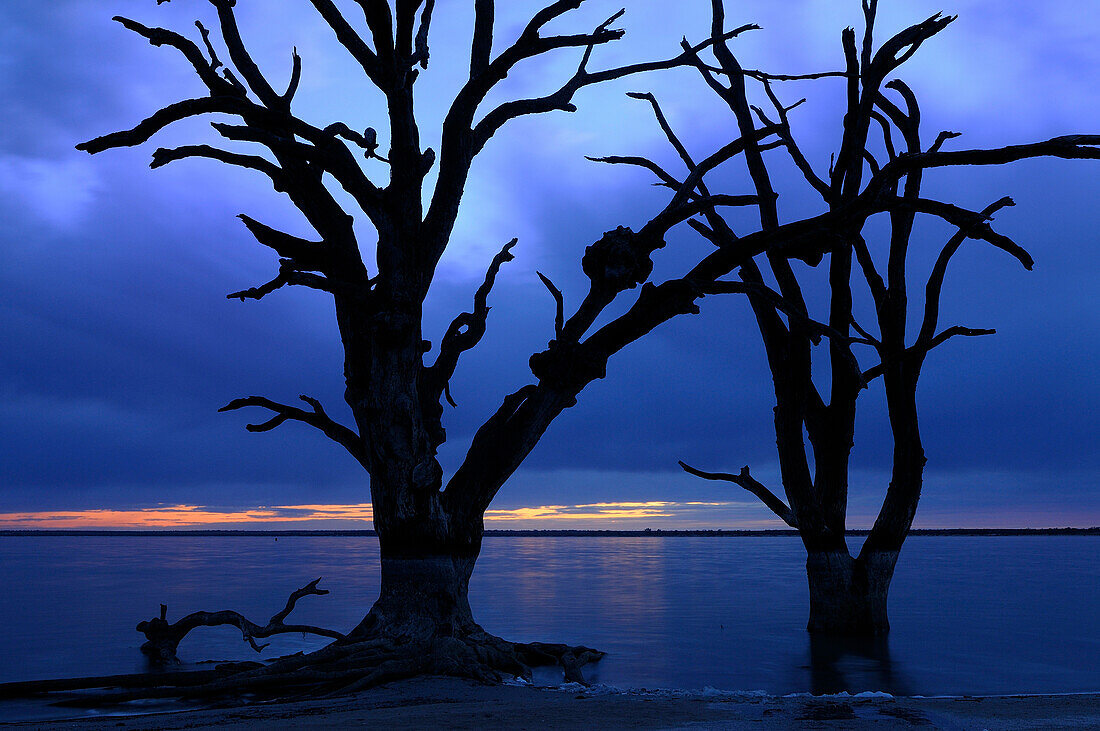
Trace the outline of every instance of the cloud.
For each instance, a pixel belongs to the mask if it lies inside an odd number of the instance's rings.
[[[670,493],[671,475],[587,471],[578,475],[556,471],[525,474],[518,492],[527,493],[537,484],[556,484],[583,490],[585,480],[597,480],[605,486],[602,494],[628,496],[624,499],[536,504],[512,498],[485,512],[487,529],[690,530],[787,528],[763,505],[736,486],[687,478],[679,492],[708,499],[628,499],[649,493]],[[1100,507],[1090,500],[1100,486],[1100,473],[1093,471],[1070,472],[1071,486],[1063,484],[1068,475],[1027,472],[966,470],[957,472],[929,471],[925,477],[923,496],[915,528],[1027,528],[1100,525]],[[162,504],[124,508],[58,509],[32,509],[0,513],[0,529],[366,529],[372,527],[373,511],[370,502],[283,504],[248,506],[184,504]],[[865,529],[872,527],[890,478],[888,471],[853,469],[850,481],[848,528]],[[223,486],[210,494],[237,497],[242,492]],[[763,470],[757,478],[775,484],[775,475]]]
[[[255,392],[285,402],[309,392],[347,424],[339,334],[323,295],[286,288],[258,303],[226,302],[224,293],[261,283],[278,269],[275,257],[254,243],[233,216],[241,210],[299,235],[314,234],[265,181],[200,160],[149,172],[146,168],[153,147],[209,141],[205,123],[167,131],[145,146],[88,157],[71,149],[76,141],[129,126],[166,103],[201,92],[188,65],[172,49],[152,47],[109,20],[118,11],[196,35],[192,3],[135,6],[130,0],[5,0],[0,6],[0,90],[7,113],[0,153],[1,342],[0,504],[6,511],[130,506],[162,501],[209,507],[229,494],[239,506],[266,505],[280,521],[306,520],[299,503],[356,504],[367,494],[367,480],[355,462],[302,424],[255,436],[242,430],[253,414],[215,414],[226,400]],[[993,169],[928,172],[928,193],[979,208],[1009,192],[1020,204],[993,223],[1028,246],[1039,262],[1033,274],[973,241],[960,252],[944,293],[945,319],[1000,331],[996,337],[945,346],[925,367],[919,393],[929,468],[953,474],[1008,472],[1022,489],[997,493],[1004,481],[977,479],[938,489],[930,476],[924,509],[937,520],[995,519],[996,510],[1066,516],[1072,494],[1086,513],[1097,506],[1094,414],[1100,406],[1100,383],[1088,369],[1099,357],[1100,326],[1095,305],[1098,174],[1091,164],[1056,161]],[[447,410],[443,465],[453,473],[476,429],[508,393],[531,380],[527,359],[553,336],[553,303],[533,272],[549,274],[574,308],[588,286],[579,264],[585,246],[616,225],[637,226],[668,198],[643,172],[587,163],[582,155],[641,154],[682,170],[645,104],[626,98],[624,91],[653,90],[693,154],[703,155],[730,140],[731,117],[693,71],[643,76],[578,94],[578,113],[529,116],[502,130],[476,160],[452,249],[441,265],[426,311],[425,337],[436,343],[454,314],[468,309],[489,260],[505,240],[518,235],[517,259],[500,271],[484,342],[465,355],[450,387],[460,407]],[[778,492],[770,380],[755,324],[743,299],[704,301],[701,315],[671,321],[610,360],[607,379],[592,383],[555,423],[494,504],[494,509],[606,513],[603,503],[675,503],[629,520],[689,520],[690,503],[735,500],[728,487],[699,484],[674,471],[677,458],[706,469],[735,471],[744,463]],[[990,0],[958,0],[959,21],[921,50],[905,75],[920,91],[929,130],[962,129],[968,147],[1084,130],[1100,115],[1096,85],[1100,15],[1081,13],[1079,0],[1054,0],[1008,11]],[[298,45],[305,67],[297,109],[310,119],[380,127],[379,100],[306,3],[287,2],[288,14],[242,3],[242,29],[274,83],[287,78],[290,47]],[[859,2],[745,3],[727,13],[729,22],[759,21],[765,28],[739,37],[734,48],[747,65],[786,73],[839,67],[839,28],[859,20]],[[593,55],[593,69],[677,52],[681,33],[696,40],[709,34],[708,2],[683,2],[673,23],[662,0],[641,0],[621,20],[628,36]],[[417,83],[424,144],[438,148],[438,120],[468,66],[469,3],[439,4],[431,66]],[[874,387],[863,397],[853,462],[853,516],[869,521],[888,478],[889,427]],[[787,103],[810,96],[791,116],[811,161],[823,172],[837,139],[844,88],[837,81],[775,85]],[[679,275],[710,246],[689,232],[673,234],[655,257],[655,280]],[[578,50],[513,74],[507,94],[541,93],[557,74],[574,72]],[[784,219],[810,209],[812,201],[779,150],[771,152]],[[942,8],[931,0],[882,5],[879,37]],[[922,227],[910,253],[915,273],[938,253],[945,231]],[[774,521],[762,509],[699,507],[699,521]],[[502,44],[520,32],[528,3],[498,3]],[[611,13],[587,2],[573,23],[563,18],[556,30],[589,29]],[[747,191],[744,171],[732,164],[717,175],[725,191]],[[1031,474],[1044,490],[1026,490]]]
[[[350,521],[360,521],[360,528],[370,528],[374,513],[369,503],[344,505],[284,505],[237,508],[180,504],[142,508],[39,511],[0,513],[0,529],[216,529],[231,526],[277,529],[310,525],[320,527],[346,527]],[[749,503],[725,501],[712,502],[694,501],[625,501],[564,505],[546,505],[506,509],[491,509],[486,514],[487,528],[579,528],[608,529],[644,526],[689,528],[722,524],[729,515],[743,512]],[[767,522],[749,518],[738,523],[739,527],[756,527]]]
[[[72,231],[85,221],[101,184],[92,161],[73,157],[61,159],[34,158],[0,154],[0,195],[4,198],[6,206],[13,210],[20,210],[57,229]]]
[[[368,528],[373,515],[370,504],[346,505],[306,505],[262,507],[243,509],[180,504],[132,509],[94,509],[78,511],[30,511],[14,513],[0,513],[0,528],[29,530],[44,529],[213,529],[244,525],[254,528],[278,528],[307,521],[367,521],[359,526]]]
[[[0,394],[0,419],[11,422],[19,422],[25,429],[30,424],[39,423],[55,428],[88,432],[112,432],[119,438],[132,437],[140,433],[162,429],[163,425],[156,422],[153,415],[138,412],[100,398],[86,397],[67,398],[57,394],[48,395],[29,393],[17,394]]]

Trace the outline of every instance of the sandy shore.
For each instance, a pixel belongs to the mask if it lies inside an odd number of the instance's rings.
[[[488,687],[454,679],[426,678],[391,684],[349,697],[288,703],[266,703],[213,709],[154,713],[136,716],[103,716],[51,722],[33,721],[0,724],[7,728],[104,730],[306,728],[557,729],[684,728],[729,729],[834,728],[852,729],[929,728],[960,729],[1065,729],[1100,728],[1100,694],[963,698],[896,698],[885,696],[779,697],[748,693],[619,690],[602,687],[563,686],[557,689],[504,686]]]

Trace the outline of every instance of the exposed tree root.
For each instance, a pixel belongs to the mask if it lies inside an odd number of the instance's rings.
[[[79,707],[120,706],[131,701],[157,699],[205,702],[323,697],[348,694],[396,680],[427,675],[459,677],[495,684],[509,677],[531,678],[533,666],[559,666],[566,681],[587,684],[580,668],[603,657],[604,653],[587,647],[545,643],[514,643],[485,632],[472,618],[464,593],[429,592],[414,581],[399,585],[405,589],[386,591],[361,623],[348,635],[319,627],[283,624],[301,597],[329,593],[316,587],[320,578],[293,592],[282,609],[262,627],[234,611],[194,612],[171,624],[165,619],[166,607],[161,605],[161,617],[139,623],[137,629],[148,638],[141,651],[156,665],[175,662],[178,643],[191,631],[202,626],[233,625],[240,629],[246,642],[258,652],[265,648],[254,640],[285,632],[307,632],[335,639],[333,643],[313,653],[291,655],[267,662],[236,662],[219,664],[212,670],[54,680],[0,684],[0,697],[35,697],[52,699],[56,705]],[[407,577],[425,569],[419,562],[411,568],[402,564],[389,568],[398,577]],[[439,568],[434,562],[427,567],[434,571]]]
[[[59,698],[57,705],[76,707],[116,706],[137,700],[158,699],[209,702],[247,697],[251,700],[296,699],[350,694],[396,680],[429,675],[468,678],[491,684],[512,676],[530,679],[532,667],[554,665],[561,667],[566,681],[586,683],[580,668],[603,657],[605,653],[586,647],[544,643],[513,643],[485,632],[475,624],[471,631],[449,636],[437,635],[417,640],[394,641],[379,635],[339,641],[313,653],[288,656],[264,666],[254,662],[220,664],[215,671],[122,676],[0,685],[0,696],[53,697],[78,689],[102,689],[100,693],[83,693],[78,697]]]

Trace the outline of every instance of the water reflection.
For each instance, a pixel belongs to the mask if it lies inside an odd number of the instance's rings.
[[[797,538],[651,537],[643,538],[487,538],[470,587],[474,614],[488,631],[515,641],[560,641],[596,647],[609,653],[591,679],[626,687],[764,690],[772,693],[885,691],[897,694],[997,694],[1100,690],[1100,541],[1094,537],[913,537],[900,558],[890,600],[892,631],[888,642],[811,639],[805,631],[807,604],[804,549]],[[0,627],[0,681],[140,671],[142,637],[133,627],[167,603],[170,622],[191,611],[231,608],[262,621],[282,606],[289,592],[320,576],[332,594],[300,602],[293,617],[307,624],[344,629],[354,627],[377,596],[379,583],[377,539],[330,536],[271,537],[76,537],[0,538]],[[221,626],[194,633],[179,648],[184,661],[257,659],[235,628]],[[263,657],[315,649],[323,639],[279,634]]]
[[[808,649],[811,692],[815,695],[839,693],[843,691],[858,692],[865,690],[878,690],[897,695],[912,695],[911,684],[903,671],[891,656],[888,637],[861,638],[808,636]]]

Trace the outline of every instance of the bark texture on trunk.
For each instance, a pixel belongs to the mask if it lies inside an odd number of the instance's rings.
[[[468,599],[468,588],[475,561],[475,557],[460,557],[443,555],[417,558],[381,558],[381,593],[365,618],[353,632],[352,637],[382,634],[398,641],[405,641],[438,637],[464,637],[481,630],[473,618]]]
[[[815,634],[842,636],[878,636],[887,634],[889,630],[887,607],[888,592],[898,552],[874,552],[860,558],[853,558],[846,552],[812,552],[808,554],[806,565],[810,596],[810,612],[807,630]]]

